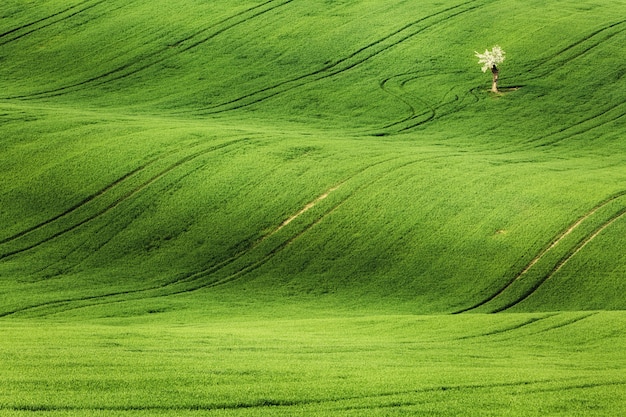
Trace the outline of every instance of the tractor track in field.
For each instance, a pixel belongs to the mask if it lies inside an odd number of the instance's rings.
[[[115,297],[126,296],[141,294],[143,298],[155,298],[176,295],[222,285],[235,280],[244,274],[252,271],[263,265],[277,253],[319,221],[309,225],[295,237],[292,237],[271,250],[261,259],[244,266],[232,273],[221,279],[181,289],[174,289],[165,293],[157,293],[161,291],[183,284],[187,285],[204,279],[236,262],[273,235],[277,233],[302,214],[314,207],[317,203],[323,200],[332,192],[336,190],[344,183],[355,176],[371,167],[386,162],[382,161],[362,169],[333,187],[309,203],[297,213],[286,220],[267,234],[259,239],[249,248],[217,264],[205,269],[156,286],[132,290],[128,290],[98,295],[70,298],[45,302],[16,309],[8,312],[0,313],[1,318],[19,313],[43,308],[60,307],[70,307],[62,309],[63,311],[97,305],[110,304],[131,301],[127,298],[111,300]],[[72,306],[67,304],[94,301],[102,301],[86,305]],[[334,209],[334,207],[322,215],[322,218]],[[156,294],[146,294],[151,292]]]
[[[466,391],[489,390],[501,388],[519,388],[523,387],[528,388],[528,392],[557,392],[566,390],[579,389],[595,388],[626,385],[626,381],[608,381],[600,383],[581,383],[573,378],[557,379],[528,380],[513,382],[500,382],[481,384],[451,385],[443,385],[406,391],[393,392],[374,394],[329,400],[321,401],[317,401],[314,403],[338,403],[348,401],[380,398],[379,399],[399,396],[426,394],[432,394],[450,391]],[[353,412],[359,410],[366,410],[390,408],[407,407],[423,405],[423,400],[416,399],[400,401],[394,400],[387,404],[377,404],[373,406],[362,405],[339,407],[333,410],[348,410]],[[547,384],[561,384],[556,387],[541,387]]]
[[[495,330],[488,332],[474,335],[464,336],[454,340],[464,340],[473,339],[503,334],[511,332],[525,327],[536,323],[540,321],[548,319],[559,314],[550,314],[545,316],[537,317],[533,317],[523,321],[520,323],[500,329]]]
[[[626,195],[626,190],[613,195],[595,206],[589,211],[575,221],[553,239],[550,244],[538,253],[526,266],[495,293],[470,307],[453,312],[452,314],[458,314],[468,312],[484,306],[500,297],[511,288],[519,281],[540,261],[554,248],[582,224],[602,208],[622,197]],[[535,282],[533,286],[520,297],[506,304],[491,311],[493,313],[504,311],[518,304],[532,295],[542,285],[557,272],[574,256],[603,231],[615,222],[626,215],[626,207],[614,214],[607,220],[601,223],[595,230],[588,234],[581,240],[559,260],[549,273],[545,275]]]
[[[452,94],[453,98],[447,101],[443,101],[436,105],[432,106],[433,116],[425,120],[416,120],[412,119],[408,125],[399,127],[395,133],[404,133],[430,122],[434,121],[450,114],[456,113],[468,105],[463,105],[464,99],[472,93],[468,92],[462,97],[456,94]],[[440,109],[444,109],[448,107],[454,107],[450,110],[441,112]],[[402,124],[403,122],[391,124],[388,128]],[[454,89],[453,87],[446,95],[450,95]]]
[[[225,102],[195,110],[196,115],[209,115],[244,108],[303,86],[342,74],[430,28],[463,14],[482,7],[484,2],[477,0],[470,0],[418,19],[332,63],[312,72],[292,78]],[[294,0],[289,0],[274,4],[278,0],[270,0],[226,18],[217,23],[194,33],[165,47],[146,55],[135,61],[123,65],[99,75],[73,84],[35,93],[5,97],[5,99],[15,99],[26,100],[63,95],[83,88],[89,85],[100,85],[126,78],[159,64],[177,55],[199,46],[229,29],[249,21],[253,18],[291,3]],[[452,100],[435,106],[431,106],[431,116],[424,121],[418,121],[399,129],[403,133],[435,118],[434,112],[443,107],[459,102],[459,97],[455,96]],[[408,120],[404,120],[384,127],[388,129]],[[410,120],[419,119],[420,115],[413,114]]]
[[[548,133],[524,141],[517,145],[502,147],[493,150],[501,151],[501,154],[510,154],[516,152],[532,149],[542,149],[557,145],[568,140],[584,134],[609,125],[618,121],[626,116],[626,101],[621,102],[602,109],[593,115],[571,124]]]
[[[66,250],[64,254],[60,257],[51,261],[46,265],[32,271],[30,276],[44,276],[44,280],[57,276],[70,273],[82,263],[88,259],[105,246],[116,236],[122,231],[123,227],[116,230],[103,240],[101,238],[101,232],[106,233],[112,229],[111,223],[107,223],[91,230],[90,235],[82,239],[80,243],[74,245]],[[71,256],[81,248],[89,244],[93,246],[90,252],[82,256],[81,259],[70,261]],[[99,240],[97,245],[94,245],[90,237],[97,236]],[[62,264],[72,262],[72,265],[63,267]],[[126,224],[130,224],[134,219],[132,218],[126,221]],[[51,273],[47,271],[55,271]],[[55,266],[58,269],[54,270]],[[121,218],[122,216],[116,217]]]
[[[217,264],[203,270],[177,278],[171,281],[150,287],[89,296],[73,297],[57,300],[53,300],[27,306],[0,313],[0,317],[6,317],[20,313],[33,312],[43,309],[39,314],[43,315],[100,305],[120,303],[140,299],[158,298],[166,296],[174,296],[228,284],[257,269],[264,265],[285,248],[301,237],[347,201],[351,196],[372,184],[367,182],[358,186],[349,192],[346,197],[326,209],[315,219],[295,234],[280,242],[256,259],[236,267],[231,272],[225,270],[249,254],[290,224],[297,218],[311,209],[345,184],[359,175],[379,165],[395,161],[402,157],[395,157],[375,162],[362,168],[329,189],[307,204],[295,214],[291,216],[265,235],[261,237],[248,248]],[[422,162],[426,159],[440,158],[438,155],[429,157],[411,160],[393,167],[382,174],[381,178],[409,165]],[[225,276],[207,282],[206,279],[222,271],[226,271]]]
[[[605,42],[626,31],[626,19],[611,23],[606,25],[583,37],[575,42],[556,52],[541,58],[522,72],[512,73],[509,77],[517,77],[521,78],[525,81],[544,77],[556,71],[556,70],[588,53]],[[575,49],[581,45],[582,50],[576,52]],[[549,68],[543,69],[548,64]],[[567,54],[573,52],[570,56]],[[585,44],[590,42],[590,45]],[[617,28],[618,30],[612,31]]]
[[[623,101],[602,110],[600,112],[573,124],[562,128],[548,134],[537,137],[525,142],[525,144],[536,144],[535,147],[543,147],[555,145],[559,143],[577,136],[605,126],[617,121],[626,116],[626,101]],[[577,130],[569,134],[568,132],[576,129]],[[557,137],[563,133],[563,137],[559,138]],[[550,138],[555,138],[551,140],[546,140]],[[589,127],[585,125],[590,124]]]
[[[511,74],[506,77],[521,79],[521,84],[527,84],[530,80],[544,77],[564,65],[588,53],[603,43],[624,32],[626,27],[622,28],[626,20],[622,20],[607,25],[578,40],[555,53],[543,58],[536,64],[526,71]],[[410,110],[409,116],[395,122],[382,126],[380,135],[389,134],[385,132],[399,125],[400,129],[395,129],[391,133],[400,133],[405,132],[444,116],[437,110],[455,103],[461,104],[468,95],[472,95],[476,103],[479,99],[475,92],[479,87],[471,89],[461,99],[457,94],[453,100],[433,105],[420,98],[413,97],[430,109],[417,114],[416,106],[409,100],[397,93],[391,91],[387,86],[394,78],[403,77],[412,73],[393,75],[381,81],[380,86],[383,91],[399,100],[408,106]],[[559,130],[533,139],[525,143],[537,142],[576,127],[578,123]],[[624,104],[624,102],[605,110],[593,117],[579,123],[583,123],[602,116],[606,113]],[[603,124],[609,123],[623,117],[626,113],[621,113]],[[562,56],[574,50],[579,46],[584,46],[583,51],[575,51],[572,55]],[[553,145],[561,140],[548,143],[543,143],[539,146]],[[584,133],[602,125],[597,125],[577,134]],[[403,81],[400,87],[412,80],[410,78]],[[546,70],[542,70],[547,64],[552,64]],[[426,75],[416,75],[415,80]],[[558,61],[558,65],[554,64],[554,60]],[[456,112],[463,107],[457,107]],[[591,45],[584,44],[592,41]],[[603,36],[600,40],[595,38]]]
[[[394,79],[415,74],[419,72],[409,72],[411,73],[399,74],[386,78],[379,83],[380,88],[386,93],[394,97],[405,104],[406,104],[410,111],[410,114],[401,120],[393,122],[382,127],[381,130],[386,130],[398,125],[420,118],[424,118],[419,121],[425,123],[434,119],[436,115],[436,109],[428,102],[418,97],[413,98],[427,108],[427,109],[419,113],[418,112],[416,107],[412,101],[393,91],[388,86]],[[433,76],[438,74],[431,74],[425,75],[421,73],[419,77],[415,77],[410,79],[422,78],[428,76]],[[407,80],[403,80],[400,84],[401,88],[405,85]]]
[[[381,90],[405,104],[409,109],[409,114],[401,119],[391,122],[374,130],[373,136],[384,136],[392,134],[398,134],[407,132],[420,126],[457,112],[470,105],[481,101],[476,92],[477,88],[470,89],[461,94],[454,94],[456,87],[452,87],[437,104],[432,103],[415,95],[408,94],[404,91],[406,84],[419,79],[438,76],[455,74],[455,72],[449,72],[428,70],[430,71],[413,71],[401,74],[397,74],[383,79],[379,84]],[[425,110],[418,112],[417,107],[419,106],[414,102],[418,102],[420,107]],[[471,97],[471,103],[466,103],[467,97]],[[398,82],[393,82],[397,79],[401,80]],[[451,99],[445,98],[452,95]]]
[[[328,194],[337,189],[349,179],[346,179],[309,203],[295,215],[286,220],[266,235],[262,237],[249,248],[209,268],[187,275],[166,283],[152,287],[121,291],[98,295],[68,298],[40,303],[16,309],[8,312],[0,313],[1,318],[19,313],[43,308],[60,307],[69,307],[62,310],[62,311],[91,306],[129,301],[128,299],[116,300],[110,300],[115,297],[130,296],[138,294],[145,295],[150,292],[158,292],[178,285],[192,283],[208,277],[232,264],[257,247],[264,241],[282,229],[300,215],[312,208],[316,203],[325,199]],[[218,286],[234,280],[240,276],[257,268],[268,261],[274,254],[287,245],[293,238],[287,242],[280,245],[260,260],[245,266],[224,278],[218,281],[192,286],[191,288],[179,289],[146,297],[137,298],[148,298],[175,295],[195,291],[204,288]],[[67,304],[92,301],[102,301],[86,305],[72,306]],[[367,167],[352,176],[353,177],[367,169]]]
[[[78,210],[97,198],[102,196],[128,179],[143,171],[158,160],[154,159],[138,167],[127,173],[98,191],[82,200],[66,210],[33,226],[27,228],[19,232],[0,240],[0,246],[16,240],[24,236],[40,229],[58,220],[63,217],[67,216]]]
[[[520,329],[524,328],[525,332],[521,335],[506,335],[511,337],[498,338],[498,340],[503,341],[519,339],[521,337],[528,337],[549,332],[569,326],[587,319],[598,314],[598,312],[585,312],[573,318],[569,318],[563,321],[559,321],[553,324],[549,324],[545,327],[534,330],[528,329],[525,327],[554,318],[559,319],[564,313],[553,313],[540,317],[530,318],[517,325],[480,334],[461,337],[453,340],[461,340],[476,339],[487,336],[502,335]],[[548,324],[544,322],[543,325]]]
[[[62,10],[34,21],[19,26],[0,34],[0,46],[4,45],[24,37],[33,33],[69,19],[87,11],[101,4],[106,3],[107,0],[100,0],[96,1],[90,0],[86,0]]]
[[[232,275],[224,279],[194,288],[186,292],[196,291],[205,288],[213,287],[233,281],[242,275],[258,268],[266,263],[277,254],[285,248],[304,235],[310,230],[323,221],[326,217],[334,212],[340,207],[352,196],[361,190],[371,185],[369,184],[364,184],[355,188],[343,199],[326,210],[317,218],[297,233],[284,241],[268,252],[268,254],[260,260],[239,270]],[[399,158],[390,158],[365,167],[333,187],[313,201],[309,203],[295,215],[289,218],[267,235],[261,238],[250,250],[254,248],[277,233],[291,222],[323,200],[331,193],[356,176],[375,166],[398,159]],[[419,160],[407,162],[393,168],[394,172],[409,165],[424,161],[421,159]],[[381,178],[389,174],[392,171],[387,171]],[[202,276],[208,275],[201,272]],[[240,257],[246,254],[244,252]]]
[[[469,12],[477,10],[485,4],[483,0],[470,0],[460,4],[444,9],[409,23],[389,34],[323,67],[305,74],[260,89],[228,101],[198,109],[196,113],[200,115],[216,114],[239,109],[247,107],[304,86],[342,74],[366,62],[384,52],[412,38],[422,32],[450,19]],[[442,18],[433,22],[428,21],[442,17]]]
[[[549,332],[558,329],[572,325],[579,322],[587,319],[598,314],[598,312],[592,312],[590,313],[585,313],[578,317],[572,318],[546,328],[536,332],[529,334],[531,335]]]
[[[248,254],[266,240],[286,226],[285,221],[257,241],[249,248],[217,264],[205,269],[153,287],[121,291],[98,295],[61,299],[36,304],[12,310],[8,312],[0,313],[0,318],[24,312],[42,309],[59,308],[63,311],[99,305],[119,303],[132,300],[127,296],[140,295],[137,299],[154,298],[184,294],[229,283],[267,263],[274,255],[321,221],[327,215],[344,202],[340,201],[337,205],[326,211],[314,222],[306,226],[304,230],[284,241],[264,255],[261,259],[240,267],[233,272],[229,273],[223,278],[208,282],[204,282],[205,279],[231,265]],[[359,170],[352,175],[330,189],[305,206],[306,207],[323,200],[322,196],[327,195],[331,192],[338,189],[342,184],[373,167],[393,160],[398,158],[392,158],[371,164]],[[290,217],[291,221],[308,210],[301,209],[298,214]],[[173,288],[184,284],[186,288]],[[74,305],[73,304],[86,302],[90,304]],[[125,297],[121,299],[114,299],[117,297]],[[48,311],[43,314],[50,314]]]
[[[616,380],[601,382],[584,382],[574,378],[562,378],[560,379],[540,379],[485,383],[434,385],[404,390],[376,392],[318,398],[293,399],[269,398],[251,399],[247,401],[200,402],[184,405],[143,404],[78,406],[72,405],[38,404],[20,405],[4,404],[0,406],[0,411],[19,412],[119,412],[191,412],[235,410],[253,410],[272,409],[278,413],[287,412],[289,408],[294,407],[321,406],[332,407],[324,410],[335,413],[343,411],[352,412],[378,410],[390,408],[399,409],[403,407],[424,406],[424,400],[419,398],[410,398],[398,399],[394,397],[413,397],[421,395],[431,395],[439,393],[476,391],[502,389],[516,389],[525,388],[525,392],[558,392],[568,390],[574,390],[626,385],[626,381]],[[382,402],[370,405],[352,402],[366,400],[378,400]]]
[[[168,284],[169,285],[197,282],[217,272],[248,254],[285,227],[294,220],[312,208],[346,183],[359,175],[376,166],[397,160],[399,157],[384,160],[368,165],[350,176],[328,190],[306,205],[298,212],[286,220],[266,235],[257,240],[250,248],[219,264],[207,270],[198,272]],[[225,278],[191,287],[177,293],[190,292],[221,285],[232,282],[244,275],[257,269],[265,264],[277,254],[305,234],[344,204],[353,195],[372,184],[366,183],[351,190],[346,197],[326,210],[314,220],[297,233],[277,245],[259,260],[240,268]],[[379,179],[407,166],[424,161],[424,158],[403,163],[384,173]]]
[[[532,295],[546,282],[551,278],[572,258],[581,251],[584,247],[598,236],[602,232],[612,224],[626,215],[626,208],[621,210],[607,221],[603,223],[589,235],[575,246],[573,250],[559,260],[554,268],[549,273],[539,280],[526,292],[519,298],[493,311],[495,313],[506,310],[522,302],[527,299]]]
[[[28,94],[5,97],[5,99],[15,99],[26,100],[59,96],[78,90],[91,85],[97,86],[127,78],[157,65],[182,53],[198,47],[228,30],[248,22],[257,17],[293,2],[295,0],[268,0],[262,3],[225,18],[172,43],[167,46],[147,54],[139,58],[101,74],[82,81],[48,90]]]
[[[108,213],[123,203],[139,193],[172,171],[187,163],[207,154],[248,140],[247,138],[243,138],[216,145],[197,151],[178,160],[149,178],[136,187],[125,193],[103,208],[68,226],[63,227],[62,230],[53,233],[48,236],[33,243],[28,243],[19,248],[9,250],[0,253],[0,261],[40,246],[64,235]],[[91,202],[105,195],[110,191],[144,170],[150,165],[176,151],[173,151],[151,161],[147,164],[132,171],[111,184],[62,213],[12,236],[4,239],[0,245],[10,244],[32,233],[42,229],[76,212]]]
[[[522,84],[526,84],[531,80],[541,78],[553,73],[564,66],[592,51],[599,46],[617,36],[626,32],[626,19],[605,25],[555,53],[542,58],[535,64],[522,72],[514,73],[508,77],[520,79]],[[522,146],[532,145],[536,147],[552,146],[571,138],[588,132],[616,121],[626,116],[626,100],[602,109],[594,115],[546,134],[541,135],[523,142]]]
[[[605,42],[624,32],[626,20],[622,20],[604,26],[587,35],[562,49],[541,59],[526,71],[511,74],[506,77],[521,79],[521,83],[525,84],[531,80],[543,77],[555,71],[559,68],[583,56]],[[399,93],[393,92],[388,86],[393,79],[403,77],[412,73],[405,73],[386,78],[380,83],[381,89],[405,104],[409,107],[410,114],[404,118],[381,127],[375,135],[380,136],[405,132],[454,112],[442,113],[438,110],[457,103],[455,112],[463,108],[462,104],[467,96],[472,95],[475,103],[480,100],[476,93],[477,87],[469,90],[462,98],[456,95],[453,100],[442,102],[435,105],[417,97],[412,98],[429,108],[418,113],[416,106],[412,101],[404,97]],[[535,143],[577,127],[581,124],[601,117],[625,104],[624,102],[611,107],[592,117],[575,124],[545,135],[529,140],[524,144]],[[621,112],[609,120],[576,133],[572,136],[581,134],[617,120],[624,116],[626,112]],[[551,141],[547,143],[542,143],[537,146],[544,146],[553,145],[570,137]],[[404,79],[398,89],[401,90],[412,78]],[[415,71],[415,79],[426,76]],[[579,52],[575,49],[580,46],[584,47]],[[549,69],[543,69],[550,63]]]
[[[585,55],[604,43],[626,31],[626,19],[607,24],[575,41],[558,51],[541,58],[524,70],[507,74],[506,78],[519,80],[517,86],[523,86],[529,84],[531,80],[542,78],[560,69],[565,65]],[[602,109],[591,116],[569,125],[524,141],[516,149],[521,150],[526,150],[530,147],[542,148],[548,146],[552,146],[569,139],[617,121],[626,116],[626,100]],[[468,92],[475,96],[475,101],[480,101],[475,92],[482,87],[475,87]],[[509,145],[506,154],[514,151]],[[580,46],[582,50],[575,50]]]

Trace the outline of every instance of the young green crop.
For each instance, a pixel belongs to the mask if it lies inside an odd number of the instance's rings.
[[[231,415],[240,416],[297,415],[372,415],[441,413],[445,415],[545,415],[565,411],[569,414],[612,415],[623,413],[624,360],[620,347],[624,342],[623,313],[567,313],[557,314],[434,316],[341,316],[334,312],[332,318],[310,318],[311,312],[292,313],[260,309],[259,315],[272,314],[272,318],[220,318],[217,312],[209,322],[198,317],[183,324],[181,312],[161,314],[145,320],[135,318],[64,324],[37,320],[4,322],[1,352],[3,388],[0,392],[0,412],[4,415],[96,415],[103,413],[122,416],[141,415]]]
[[[624,47],[626,3],[561,0],[549,4],[516,0],[440,2],[285,0],[210,1],[106,0],[24,2],[9,0],[0,5],[0,371],[0,415],[426,415],[624,415],[624,339],[624,213],[626,209]],[[500,95],[489,94],[489,84],[477,70],[473,51],[498,43],[507,51],[507,70],[500,75]],[[503,310],[504,315],[447,314]]]

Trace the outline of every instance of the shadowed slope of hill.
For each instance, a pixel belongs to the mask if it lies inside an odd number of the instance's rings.
[[[626,26],[623,1],[609,6],[568,1],[535,7],[519,0],[400,3],[277,0],[233,2],[89,1],[5,2],[0,8],[0,183],[0,315],[46,314],[103,304],[185,298],[188,308],[207,308],[203,300],[222,299],[237,302],[305,302],[417,312],[520,311],[624,309],[626,261],[622,253],[626,215],[625,125],[626,121],[626,68],[622,58]],[[481,73],[473,52],[499,43],[508,54],[501,70],[502,95],[488,94],[489,77]]]

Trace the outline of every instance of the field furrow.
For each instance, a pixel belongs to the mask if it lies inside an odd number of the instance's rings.
[[[239,25],[248,23],[255,18],[292,2],[293,0],[270,0],[235,14],[183,38],[172,42],[167,46],[149,53],[140,55],[135,59],[109,71],[72,84],[34,93],[7,97],[9,99],[29,100],[42,98],[59,96],[83,89],[104,85],[113,82],[126,79],[187,51],[191,50],[207,42],[217,36]]]
[[[217,114],[250,106],[285,93],[323,80],[327,80],[347,72],[362,64],[416,36],[424,31],[458,16],[478,9],[483,4],[477,0],[470,1],[453,6],[416,20],[389,34],[319,69],[261,89],[228,101],[202,108],[198,114],[204,115]]]
[[[455,314],[463,313],[485,307],[490,308],[492,313],[503,311],[521,302],[527,298],[564,265],[568,260],[582,249],[586,244],[597,236],[604,230],[624,215],[626,210],[619,204],[626,195],[626,190],[612,196],[594,207],[578,219],[553,239],[551,243],[531,260],[520,272],[507,282],[504,286],[491,296],[467,308],[455,312]],[[602,217],[608,214],[602,210],[616,205],[618,208],[618,212],[608,211],[609,219],[601,221],[600,225],[593,229],[584,231],[582,237],[577,237],[567,240],[581,225],[591,223],[592,225],[596,222],[595,217]],[[545,270],[527,281],[526,278],[530,272],[545,259],[549,258],[556,248],[565,252],[565,256],[550,259],[554,266],[547,271],[542,264],[538,269]],[[520,287],[531,286],[523,294],[519,294],[511,299],[509,292],[516,293],[520,291],[517,286],[522,280],[525,284]],[[504,300],[505,304],[497,306],[500,298]],[[599,212],[603,213],[594,217]],[[567,248],[562,249],[563,245]]]
[[[210,153],[242,142],[248,139],[240,139],[209,147],[187,155],[166,166],[155,173],[150,173],[148,178],[137,178],[138,184],[133,184],[129,190],[122,190],[114,195],[111,191],[115,190],[121,185],[135,179],[151,165],[155,164],[159,160],[154,160],[148,164],[133,171],[94,195],[87,198],[77,205],[60,214],[4,240],[0,244],[6,247],[0,254],[0,261],[36,248],[50,242],[91,222],[109,213],[124,203],[130,200],[151,185],[164,177],[171,172],[187,163]],[[165,161],[167,154],[158,159]],[[109,194],[113,194],[112,198],[108,198]],[[99,200],[105,200],[102,204]]]
[[[16,41],[24,37],[51,26],[62,22],[87,11],[106,2],[106,0],[100,0],[96,1],[92,0],[87,0],[47,16],[19,26],[0,34],[0,46]]]

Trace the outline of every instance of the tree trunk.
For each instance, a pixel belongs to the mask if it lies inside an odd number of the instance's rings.
[[[493,75],[493,79],[491,91],[494,93],[498,93],[499,92],[497,87],[498,77],[498,70],[496,66],[494,65],[491,70]]]

